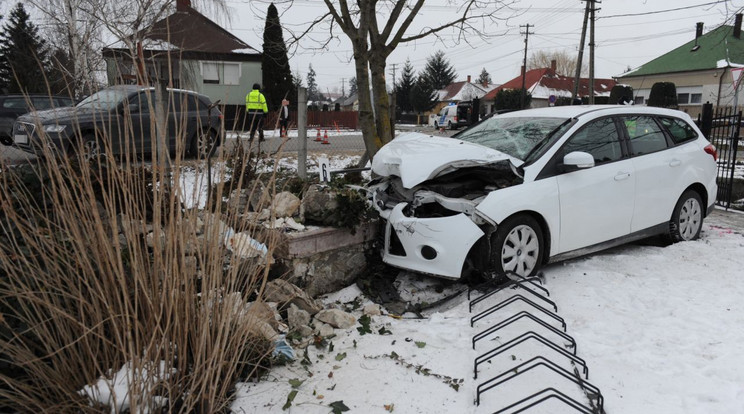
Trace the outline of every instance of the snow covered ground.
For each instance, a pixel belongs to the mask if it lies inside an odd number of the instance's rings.
[[[605,399],[605,411],[611,414],[708,413],[744,413],[744,254],[743,217],[716,211],[705,223],[701,240],[667,246],[650,243],[636,243],[580,259],[547,266],[544,271],[549,291],[567,325],[567,333],[577,341],[577,355],[587,362],[590,382],[599,387]],[[271,370],[260,382],[239,384],[232,410],[239,413],[330,413],[333,403],[340,401],[354,413],[491,413],[547,386],[556,386],[574,399],[589,403],[576,386],[545,370],[536,369],[482,394],[480,407],[474,404],[478,384],[533,357],[535,352],[548,356],[562,367],[571,368],[568,360],[529,342],[479,366],[477,380],[473,379],[473,358],[529,330],[537,330],[527,319],[478,342],[476,351],[471,348],[471,336],[527,307],[518,304],[478,322],[471,329],[467,298],[463,293],[417,320],[409,313],[398,319],[392,315],[372,316],[371,333],[362,334],[353,327],[331,339],[334,348],[309,346],[306,357],[298,351],[298,362]],[[328,303],[348,303],[361,294],[354,285],[324,299]],[[425,289],[432,279],[404,274],[408,293]],[[551,413],[575,412],[554,400],[528,412]],[[477,306],[476,313],[515,292],[503,292]],[[298,391],[290,405],[283,410],[291,391]],[[540,333],[561,342],[561,338],[544,330]]]

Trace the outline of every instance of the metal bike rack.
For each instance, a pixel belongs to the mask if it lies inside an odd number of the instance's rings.
[[[552,306],[557,313],[557,305],[551,300],[547,298],[547,297],[536,292],[526,285],[527,282],[519,280],[517,281],[511,281],[506,283],[498,288],[493,290],[478,297],[470,301],[469,309],[472,313],[473,306],[508,288],[516,289],[520,288],[542,300]]]
[[[503,372],[503,373],[480,384],[477,388],[476,404],[480,405],[480,398],[481,394],[489,390],[535,369],[540,367],[544,367],[558,374],[582,388],[590,399],[596,399],[598,409],[603,410],[604,399],[599,389],[594,385],[575,376],[571,372],[542,356],[537,356],[521,364]]]
[[[564,356],[577,364],[582,366],[586,379],[588,379],[588,368],[584,360],[560,347],[537,333],[529,331],[477,357],[474,362],[474,378],[477,379],[477,368],[481,363],[486,362],[498,355],[510,349],[523,343],[528,340],[533,339]]]
[[[544,402],[551,399],[556,399],[584,414],[596,414],[597,411],[587,407],[557,389],[551,387],[538,392],[527,397],[509,406],[495,412],[493,414],[500,414],[505,413],[512,409],[533,399],[540,397],[537,401],[530,402],[529,404],[512,412],[512,414],[515,414],[523,412]]]
[[[573,354],[576,355],[577,348],[576,341],[570,336],[545,322],[526,311],[522,311],[515,314],[503,321],[475,335],[472,340],[472,348],[475,349],[475,343],[479,340],[484,338],[493,333],[522,319],[527,318],[537,323],[543,327],[568,341],[573,349]]]
[[[516,294],[497,304],[482,311],[471,318],[471,327],[473,327],[475,322],[515,302],[520,301],[526,303],[542,313],[560,322],[563,329],[566,330],[566,324],[564,320],[554,313],[519,294]]]

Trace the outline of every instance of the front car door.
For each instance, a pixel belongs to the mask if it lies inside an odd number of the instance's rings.
[[[559,163],[566,154],[576,151],[586,152],[592,155],[595,163],[593,167],[570,172],[560,173],[556,176],[560,202],[560,232],[558,250],[562,253],[586,247],[627,235],[630,231],[634,205],[635,184],[633,163],[622,150],[617,119],[613,117],[605,117],[590,122],[571,136],[557,153]]]

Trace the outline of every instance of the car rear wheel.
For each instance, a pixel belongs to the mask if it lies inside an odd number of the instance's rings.
[[[448,121],[447,126],[448,129],[452,130],[454,129],[451,121]]]
[[[208,158],[212,156],[216,150],[217,144],[217,136],[214,130],[204,130],[196,133],[192,138],[190,148],[190,153],[194,158],[201,159]]]
[[[491,244],[492,251],[491,255],[493,269],[499,274],[505,274],[510,271],[526,277],[534,275],[542,263],[544,246],[542,230],[534,218],[525,214],[518,214],[503,221],[494,234]]]
[[[700,234],[704,217],[701,197],[698,193],[692,190],[688,190],[681,196],[676,205],[670,223],[670,238],[672,242],[676,242],[694,240],[698,238]]]

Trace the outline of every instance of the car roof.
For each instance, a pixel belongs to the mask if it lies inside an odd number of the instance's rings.
[[[689,115],[684,112],[672,109],[646,106],[640,105],[576,105],[574,106],[562,106],[539,108],[510,112],[498,115],[498,117],[525,117],[523,116],[535,117],[579,118],[586,115],[598,116],[624,114],[636,114],[665,115],[690,119]]]

